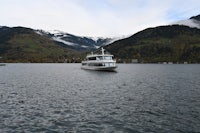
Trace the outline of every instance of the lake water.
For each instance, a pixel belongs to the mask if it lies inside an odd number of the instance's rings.
[[[84,70],[80,69],[80,64],[8,64],[5,66],[0,66],[0,132],[5,133],[28,132],[49,132],[84,133],[102,132],[105,133],[137,133],[150,132],[167,133],[178,132],[176,133],[200,132],[200,65],[191,65],[187,64],[183,65],[143,64],[119,64],[117,72],[101,72]]]

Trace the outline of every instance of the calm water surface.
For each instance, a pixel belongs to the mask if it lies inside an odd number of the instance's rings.
[[[0,66],[0,132],[6,133],[27,132],[54,132],[91,133],[95,132],[114,133],[129,133],[156,132],[160,133],[165,132],[178,132],[176,133],[200,132],[200,65],[169,65],[147,64],[120,64],[116,73],[108,72],[100,72],[84,70],[80,69],[80,64],[8,64],[5,66]]]

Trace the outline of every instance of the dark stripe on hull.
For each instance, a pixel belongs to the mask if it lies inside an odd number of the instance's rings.
[[[93,67],[83,66],[80,68],[88,70],[102,71],[116,71],[117,66],[116,68],[116,66],[112,67]]]

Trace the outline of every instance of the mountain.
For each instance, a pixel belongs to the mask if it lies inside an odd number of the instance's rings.
[[[174,24],[183,25],[188,26],[192,28],[196,28],[200,29],[200,15],[196,15],[198,16],[194,16],[187,20],[183,20],[173,23]]]
[[[168,62],[181,63],[185,62],[194,63],[200,63],[200,27],[199,29],[200,21],[200,15],[191,17],[191,19],[181,21],[185,23],[177,23],[165,26],[160,26],[152,28],[148,28],[133,35],[127,38],[122,39],[115,41],[117,39],[109,38],[97,38],[76,36],[71,34],[58,31],[50,32],[22,27],[0,27],[0,62],[65,62],[63,61],[72,62],[80,62],[85,55],[87,51],[95,50],[100,47],[103,46],[116,57],[119,62],[131,62],[132,59],[138,59],[139,62],[149,63]]]
[[[35,30],[30,28],[22,27],[9,27],[1,26],[0,29],[0,62],[62,62],[66,61],[65,58],[69,62],[80,62],[80,58],[84,56],[86,51],[96,50],[98,48],[102,46],[106,45],[114,40],[115,39],[109,38],[102,38],[82,37],[58,31],[49,32],[47,31],[39,30]]]
[[[89,51],[94,50],[102,46],[104,46],[110,43],[111,43],[117,39],[111,38],[107,38],[99,37],[95,38],[91,37],[84,37],[74,35],[60,31],[51,31],[49,32],[41,30],[36,30],[36,34],[37,33],[41,35],[45,35],[50,37],[49,38],[53,40],[58,44],[63,46],[64,47],[65,47],[79,51]]]
[[[200,21],[200,15],[196,15],[198,16],[194,16],[189,19],[193,19],[199,21]]]
[[[76,51],[62,46],[57,44],[51,39],[49,39],[49,36],[43,35],[41,35],[35,32],[35,30],[29,28],[19,27],[11,27],[13,28],[7,27],[0,27],[0,62],[62,62],[67,58],[72,60],[72,56],[75,57],[74,55],[78,55]]]
[[[177,63],[177,62],[181,63],[185,62],[194,63],[200,63],[200,29],[188,27],[189,26],[177,25],[170,25],[166,26],[161,26],[153,28],[149,28],[139,32],[127,38],[120,40],[117,41],[111,44],[106,46],[106,49],[110,52],[115,55],[116,58],[118,58],[118,61],[122,61],[131,62],[131,59],[138,59],[140,63],[141,62],[151,63],[166,62],[172,62]]]

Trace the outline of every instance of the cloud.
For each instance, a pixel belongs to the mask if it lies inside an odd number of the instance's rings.
[[[56,29],[78,35],[87,36],[114,36],[127,35],[135,33],[146,28],[151,27],[168,24],[181,19],[186,19],[194,15],[198,15],[200,10],[199,8],[200,4],[199,0],[192,0],[188,1],[176,0],[161,1],[157,0],[94,0],[38,0],[7,0],[1,2],[0,9],[1,21],[1,25],[14,26],[24,26],[33,28],[37,29],[52,30]]]

